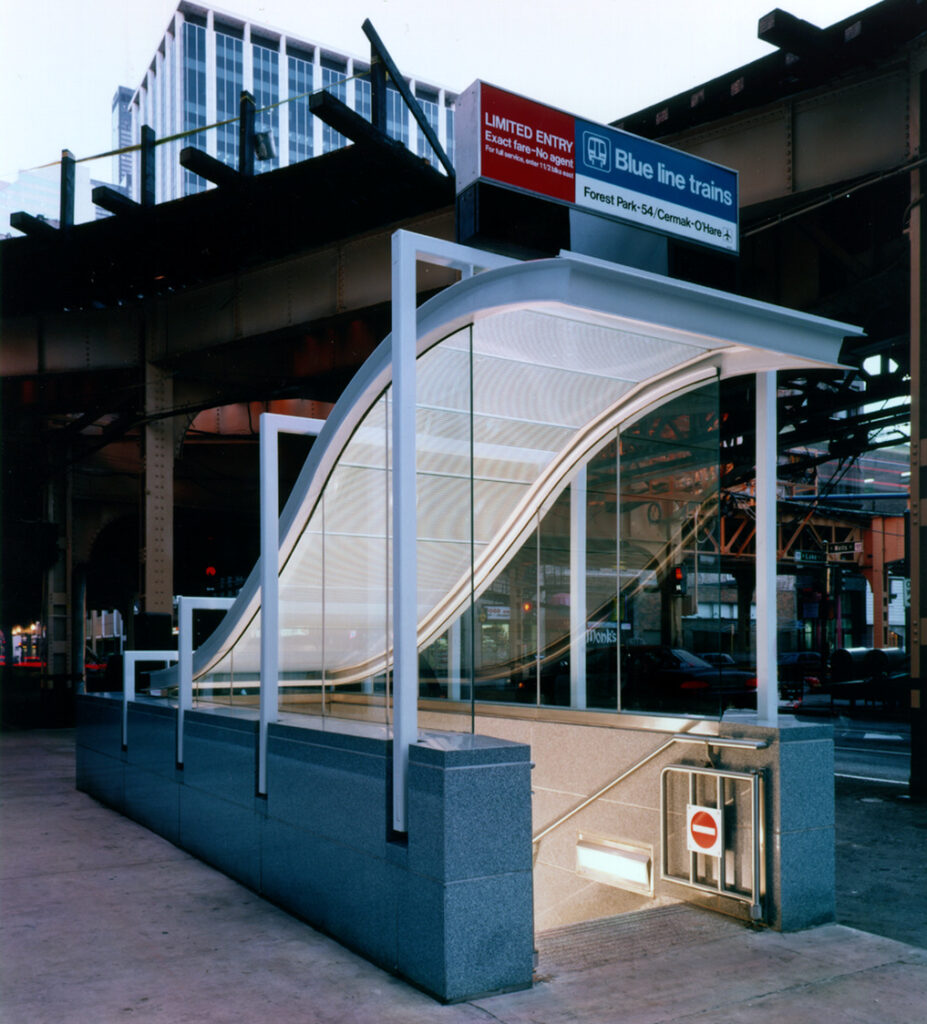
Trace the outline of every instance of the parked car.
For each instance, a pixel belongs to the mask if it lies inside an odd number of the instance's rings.
[[[745,708],[756,707],[756,674],[727,665],[713,665],[703,658],[683,649],[659,645],[642,645],[622,648],[622,707],[628,709],[700,714],[715,714],[729,707]]]
[[[697,656],[711,665],[720,667],[737,668],[737,663],[730,654],[719,652],[703,652]]]

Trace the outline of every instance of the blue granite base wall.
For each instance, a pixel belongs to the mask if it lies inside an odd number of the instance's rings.
[[[391,741],[380,737],[277,724],[268,729],[267,798],[256,796],[257,721],[214,711],[188,711],[185,716],[183,769],[176,767],[176,713],[172,708],[146,703],[130,703],[127,750],[121,747],[121,700],[89,695],[78,698],[77,785],[316,926],[379,965],[402,976],[444,1002],[530,986],[533,967],[530,752],[526,745],[464,734],[426,734],[410,751],[408,836],[401,842],[391,839]]]

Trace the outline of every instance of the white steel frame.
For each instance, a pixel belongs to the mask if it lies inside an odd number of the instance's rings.
[[[392,237],[392,325],[391,344],[393,412],[392,442],[393,558],[393,831],[407,832],[406,786],[410,744],[418,741],[418,702],[415,415],[416,405],[417,307],[416,269],[418,261],[458,269],[465,278],[478,271],[507,267],[519,261],[494,254],[400,229]]]
[[[178,627],[178,672],[179,676],[177,726],[177,765],[182,766],[184,762],[183,742],[184,720],[185,711],[193,708],[193,611],[198,610],[227,610],[234,602],[235,598],[225,597],[196,597],[178,596],[177,601]]]
[[[279,494],[278,467],[278,434],[283,433],[307,436],[317,436],[325,424],[325,420],[270,413],[262,413],[259,422],[261,591],[260,673],[258,767],[257,793],[262,796],[267,795],[267,737],[269,724],[278,718],[279,640]]]
[[[174,651],[156,650],[133,650],[123,652],[123,699],[122,722],[122,747],[126,750],[128,745],[127,724],[128,704],[135,700],[135,667],[137,663],[147,661],[157,662],[166,666],[178,660],[178,653]]]

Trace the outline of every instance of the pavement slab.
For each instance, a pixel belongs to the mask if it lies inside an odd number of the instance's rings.
[[[681,903],[539,934],[537,979],[533,989],[450,1006],[439,1004],[142,827],[75,790],[73,731],[0,733],[0,1024],[105,1024],[127,1020],[158,1024],[212,1024],[269,1019],[278,1024],[340,1024],[344,1022],[554,1024],[643,1024],[825,1021],[829,1024],[908,1024],[922,1019],[927,999],[927,950],[837,924],[788,935],[755,928]]]

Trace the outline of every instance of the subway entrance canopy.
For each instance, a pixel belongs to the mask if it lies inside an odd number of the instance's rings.
[[[692,900],[784,930],[804,927],[833,917],[832,781],[819,767],[833,750],[830,727],[776,726],[775,371],[833,366],[851,327],[573,253],[525,263],[401,230],[392,239],[393,332],[371,355],[323,424],[279,521],[271,499],[263,557],[213,635],[189,659],[189,617],[181,611],[178,666],[152,675],[152,691],[136,696],[130,671],[122,695],[78,698],[78,784],[445,1001],[531,985],[534,929],[645,907],[653,900]],[[738,375],[756,376],[756,666],[724,673],[684,649],[719,650],[720,549],[721,382]],[[725,808],[714,853],[686,853],[685,822],[690,807]],[[422,261],[454,268],[461,279],[416,309],[416,271]],[[671,759],[704,743],[710,765]],[[274,494],[276,469],[262,461],[262,490]],[[282,423],[265,416],[261,444]],[[572,807],[575,790],[593,795]]]
[[[393,239],[394,330],[365,364],[324,425],[282,515],[275,568],[279,576],[279,651],[279,672],[262,666],[260,574],[255,570],[216,633],[195,655],[192,683],[200,700],[274,703],[264,720],[283,710],[393,724],[398,739],[394,827],[404,831],[402,748],[416,740],[418,698],[433,698],[462,709],[483,701],[602,711],[717,716],[729,705],[750,706],[758,692],[760,721],[775,722],[775,370],[836,366],[841,343],[852,327],[575,254],[524,263],[401,231]],[[720,437],[719,382],[743,374],[758,374],[758,641],[756,679],[654,671],[640,653],[682,646],[682,617],[702,635],[717,626],[699,605],[717,598]],[[460,268],[465,278],[414,311],[416,257]]]

